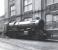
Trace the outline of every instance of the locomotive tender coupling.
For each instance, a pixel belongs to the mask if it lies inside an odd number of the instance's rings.
[[[44,21],[40,19],[38,20],[26,21],[14,22],[16,21],[8,23],[6,34],[7,36],[12,37],[29,37],[31,39],[46,39],[50,37],[52,35],[45,30],[44,29]]]

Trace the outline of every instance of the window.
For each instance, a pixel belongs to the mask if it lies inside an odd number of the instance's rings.
[[[58,3],[58,0],[54,0],[54,3]]]
[[[50,4],[58,3],[58,0],[47,0],[47,5],[52,5]]]
[[[27,18],[25,19],[23,20],[25,21],[32,21],[32,18]]]
[[[14,1],[16,0],[10,0],[10,2]]]
[[[58,28],[58,15],[56,15],[48,14],[46,17],[46,27],[47,29],[51,29]]]
[[[41,11],[40,13],[36,13],[33,15],[33,19],[36,20],[36,18],[40,18],[41,20]]]
[[[49,13],[46,17],[46,28],[48,29],[52,28],[52,17],[54,17],[50,14]]]
[[[11,16],[15,15],[15,11],[16,13],[15,9],[15,5],[11,6]]]
[[[47,5],[49,5],[53,4],[54,0],[47,0]]]
[[[32,0],[24,0],[24,12],[26,12],[32,10]]]
[[[15,4],[15,0],[10,0],[10,5]]]
[[[55,29],[56,28],[58,28],[58,15],[54,15],[56,16],[53,16],[54,20]]]

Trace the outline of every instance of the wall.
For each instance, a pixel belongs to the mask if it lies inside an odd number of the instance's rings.
[[[9,14],[7,13],[9,12],[8,9],[9,11],[8,6],[8,0],[5,0],[5,19],[6,17],[7,19]]]
[[[35,6],[35,11],[40,10],[41,10],[41,0],[35,0],[35,4],[34,2]]]
[[[41,8],[42,12],[41,10],[41,16],[44,21],[46,20],[46,0],[41,0]]]
[[[21,13],[21,0],[16,0],[16,4],[15,2],[16,6],[16,15],[20,15]]]
[[[41,0],[33,0],[33,11],[39,11],[33,14],[33,19],[37,18],[35,17],[40,17],[41,19]]]

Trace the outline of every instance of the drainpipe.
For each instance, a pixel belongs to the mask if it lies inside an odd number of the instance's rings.
[[[35,0],[32,0],[33,3],[32,4],[33,15],[32,19],[36,18],[35,17],[35,12],[34,14],[35,10]]]
[[[47,1],[45,0],[41,0],[41,19],[43,19],[45,23],[44,28],[45,30],[46,28],[46,7]]]

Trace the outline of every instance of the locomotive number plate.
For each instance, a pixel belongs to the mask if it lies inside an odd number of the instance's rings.
[[[24,31],[24,35],[28,35],[28,31]]]

